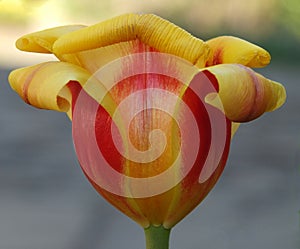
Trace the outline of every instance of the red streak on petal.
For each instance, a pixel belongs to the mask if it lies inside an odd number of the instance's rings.
[[[208,119],[208,115],[205,104],[204,99],[207,93],[204,92],[201,98],[189,87],[186,91],[183,97],[183,101],[188,105],[193,114],[198,126],[200,138],[200,146],[197,158],[190,172],[186,177],[182,183],[184,189],[189,189],[193,184],[198,183],[198,179],[206,158],[209,151],[210,144],[211,138],[211,129],[210,122]],[[191,84],[194,82],[198,85],[196,86],[203,88],[199,82],[192,81]],[[190,122],[188,120],[184,123],[188,126]]]
[[[135,40],[137,44],[136,45],[134,48],[133,53],[151,52],[158,52],[158,50],[143,43],[138,39]]]
[[[206,67],[209,66],[211,66],[221,64],[223,63],[223,55],[224,49],[222,46],[220,49],[220,47],[214,51],[213,57],[212,61],[210,61],[206,63]]]
[[[265,105],[263,105],[264,97],[264,88],[263,83],[262,85],[258,76],[257,76],[255,72],[246,67],[242,66],[241,67],[246,70],[250,76],[252,80],[253,89],[253,100],[249,101],[250,102],[253,104],[250,106],[249,107],[247,115],[244,118],[245,121],[248,121],[253,119],[257,117],[263,113],[265,109]]]
[[[209,80],[210,82],[213,86],[217,93],[218,91],[219,93],[219,86],[218,81],[214,74],[213,74],[209,71],[207,70],[203,70],[205,71],[202,71]]]
[[[120,173],[124,173],[124,157],[120,154],[115,145],[112,136],[112,126],[115,125],[111,117],[108,113],[100,104],[96,115],[95,126],[95,133],[98,146],[109,165],[114,169]],[[115,138],[116,139],[121,140],[120,134],[114,134]]]
[[[71,102],[72,108],[72,114],[78,97],[82,89],[82,86],[76,81],[70,81],[67,85],[67,86],[69,89],[71,93],[72,97],[72,104]]]

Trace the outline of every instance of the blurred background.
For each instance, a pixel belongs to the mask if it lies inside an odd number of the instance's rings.
[[[195,249],[199,248],[214,249],[250,249],[254,248],[277,249],[300,249],[299,217],[300,203],[300,114],[299,82],[300,60],[300,2],[296,0],[255,0],[249,1],[231,0],[155,0],[151,1],[131,0],[126,1],[122,0],[0,0],[0,184],[0,249],[83,249],[144,248],[143,230],[108,204],[94,191],[80,170],[73,148],[70,123],[64,114],[38,110],[24,104],[8,85],[7,78],[10,71],[15,68],[49,60],[55,60],[54,56],[26,53],[17,51],[14,46],[15,40],[23,34],[55,26],[71,24],[92,24],[126,12],[155,13],[171,21],[204,40],[215,36],[227,34],[237,36],[253,42],[267,49],[272,54],[272,62],[267,68],[256,70],[267,77],[284,84],[289,98],[283,108],[271,114],[267,114],[253,122],[242,125],[233,141],[227,166],[220,180],[204,202],[185,219],[175,227],[171,236],[171,249]]]

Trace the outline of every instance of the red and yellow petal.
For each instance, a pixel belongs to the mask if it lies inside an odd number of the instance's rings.
[[[264,113],[272,111],[277,109],[284,104],[286,97],[285,88],[280,84],[270,80],[255,72],[249,68],[238,64],[222,64],[204,69],[211,73],[216,78],[219,85],[219,92],[218,94],[221,100],[226,116],[232,121],[240,123],[241,122],[247,122],[259,117]],[[213,95],[211,99],[213,105]]]
[[[207,41],[206,42],[209,46],[211,50],[211,53],[208,61],[206,65],[209,66],[220,64],[231,63],[241,64],[250,67],[263,67],[269,64],[271,57],[269,53],[261,47],[239,38],[231,36],[220,36]]]
[[[63,62],[46,62],[38,65],[17,69],[10,73],[9,80],[11,86],[20,96],[25,102],[38,108],[53,110],[70,113],[70,108],[72,104],[72,94],[65,86],[72,81],[75,81],[83,85],[91,76],[86,70],[71,64]]]

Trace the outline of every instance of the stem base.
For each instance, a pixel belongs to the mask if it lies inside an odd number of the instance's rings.
[[[146,243],[146,249],[169,249],[169,245],[170,229],[167,229],[162,226],[152,226],[151,224],[151,226],[145,229],[144,228]]]

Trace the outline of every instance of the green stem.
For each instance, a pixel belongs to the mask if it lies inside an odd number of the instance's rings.
[[[151,226],[145,229],[144,228],[146,243],[146,249],[169,249],[169,243],[170,229],[166,229],[162,226],[157,227],[155,226]]]

